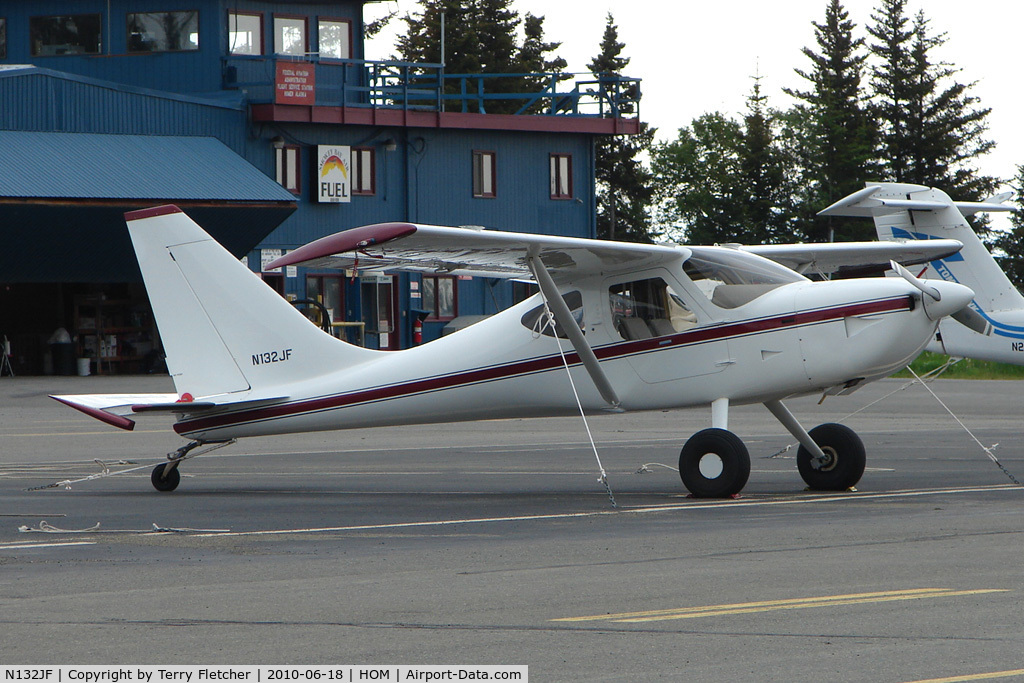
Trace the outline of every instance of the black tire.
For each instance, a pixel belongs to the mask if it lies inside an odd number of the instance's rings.
[[[680,454],[679,463],[680,475],[684,485],[694,497],[707,498],[717,498],[733,496],[741,491],[749,478],[750,462],[748,450],[741,439],[729,431],[717,428],[709,428],[696,433],[684,445]]]
[[[165,477],[164,472],[165,468],[169,467],[170,463],[163,463],[155,467],[151,475],[151,481],[155,489],[162,492],[169,492],[175,490],[179,484],[181,476],[177,466],[168,470]]]
[[[800,445],[797,455],[797,465],[801,476],[811,489],[831,491],[838,491],[850,489],[858,483],[864,472],[866,464],[866,455],[863,443],[857,434],[851,429],[843,425],[834,423],[826,423],[816,427],[808,432],[815,443],[819,445],[829,460],[825,463],[819,463],[809,451]]]

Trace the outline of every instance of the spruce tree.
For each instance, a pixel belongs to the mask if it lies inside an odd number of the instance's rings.
[[[560,48],[561,42],[545,42],[543,28],[544,17],[526,13],[523,19],[524,40],[518,52],[517,63],[522,74],[544,74],[536,76],[527,75],[514,85],[521,89],[516,92],[539,93],[545,89],[556,86],[557,82],[572,77],[563,73],[568,65],[565,59],[557,56],[551,58],[549,54]],[[553,103],[546,98],[528,107],[523,113],[545,113]]]
[[[1019,290],[1024,291],[1024,165],[1019,165],[1017,169],[1017,176],[1010,182],[1016,194],[1014,201],[1018,207],[1018,211],[1011,212],[1009,216],[1011,228],[1008,232],[999,232],[993,231],[993,238],[989,246],[995,251],[995,257],[999,264],[1010,280]]]
[[[785,89],[786,93],[802,101],[802,111],[789,114],[789,123],[797,130],[803,145],[792,147],[798,153],[807,237],[813,241],[872,239],[874,232],[863,220],[815,218],[815,212],[864,187],[864,183],[877,177],[874,165],[874,128],[861,85],[865,62],[864,39],[854,37],[854,25],[840,0],[829,0],[823,23],[813,23],[818,52],[806,46],[801,51],[811,62],[812,68],[807,71],[796,69],[797,73],[811,85],[807,91]]]
[[[520,44],[518,36],[523,20],[512,6],[512,0],[422,0],[420,13],[404,16],[408,32],[398,37],[396,47],[401,60],[414,63],[443,63],[446,75],[483,75],[516,74],[483,79],[486,93],[528,93],[538,91],[541,87],[536,80],[522,75],[552,67],[564,68],[565,62],[547,55],[560,44],[544,42],[542,17],[527,16],[525,41]],[[525,100],[484,100],[485,113],[515,113],[525,104]],[[449,95],[461,93],[461,84],[455,79],[446,79],[445,92]],[[445,55],[441,55],[441,14],[445,18]],[[460,108],[462,103],[450,102],[446,109]]]
[[[602,238],[623,241],[652,242],[649,231],[648,208],[654,193],[651,174],[638,157],[650,148],[656,130],[642,123],[640,133],[636,135],[609,135],[599,137],[595,143],[595,167],[597,202],[597,235]],[[618,28],[609,12],[600,47],[600,52],[587,66],[595,76],[619,76],[628,65],[630,59],[621,55],[626,45],[618,40]]]
[[[945,34],[931,34],[924,12],[919,12],[911,25],[905,14],[906,0],[883,0],[881,10],[873,18],[876,23],[868,30],[878,42],[871,45],[871,49],[881,62],[873,71],[872,81],[876,95],[877,114],[880,123],[879,148],[883,173],[888,180],[938,187],[957,199],[976,200],[989,195],[998,184],[997,179],[979,174],[973,163],[977,158],[991,150],[994,144],[984,138],[990,109],[979,107],[979,99],[969,94],[971,84],[961,84],[952,79],[960,71],[945,63],[932,61],[933,50],[946,42]]]
[[[906,109],[914,99],[910,48],[913,32],[908,26],[909,21],[906,15],[906,0],[882,0],[880,7],[872,17],[874,24],[868,27],[868,32],[877,41],[868,47],[878,62],[871,70],[872,76],[871,83],[874,93],[873,110],[879,126],[878,137],[881,170],[885,178],[892,181],[902,181],[907,175],[907,161],[912,157],[913,145]]]
[[[767,97],[761,93],[760,76],[756,76],[754,85],[748,98],[739,145],[739,172],[737,193],[741,198],[743,224],[736,226],[735,241],[750,243],[775,243],[793,240],[791,166],[784,148],[777,141],[775,114],[767,107]]]

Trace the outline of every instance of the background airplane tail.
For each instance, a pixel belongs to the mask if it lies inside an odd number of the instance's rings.
[[[965,217],[977,212],[1008,211],[1013,208],[1002,203],[1010,197],[1010,193],[996,196],[981,202],[955,202],[943,191],[918,185],[882,183],[872,185],[841,200],[823,211],[820,215],[845,215],[873,217],[879,240],[957,239],[964,245],[960,252],[929,265],[925,277],[958,282],[974,289],[976,306],[985,312],[1024,308],[1024,298],[1008,279],[969,224]]]
[[[325,334],[175,206],[165,206],[126,213],[126,220],[167,357],[167,365],[179,396],[187,392],[195,398],[250,392],[256,397],[280,394],[275,388],[369,360],[383,352],[359,348]]]

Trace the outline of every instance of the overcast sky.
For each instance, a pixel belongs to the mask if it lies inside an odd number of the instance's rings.
[[[543,15],[546,39],[563,43],[557,53],[569,62],[569,71],[586,72],[586,65],[598,52],[607,13],[612,12],[630,63],[624,74],[642,78],[641,119],[658,128],[660,140],[674,137],[677,129],[705,112],[719,110],[734,116],[742,112],[756,73],[762,75],[762,90],[773,106],[788,108],[794,101],[782,92],[783,87],[804,89],[807,83],[794,73],[795,68],[809,70],[810,62],[800,51],[804,46],[817,50],[812,22],[823,22],[827,0],[787,0],[775,3],[762,0],[718,0],[712,3],[653,0],[513,0],[518,12]],[[1019,80],[1024,29],[1024,3],[1011,0],[910,0],[907,6],[910,17],[923,8],[934,34],[946,32],[947,43],[935,54],[961,69],[960,82],[977,82],[972,91],[984,107],[991,107],[989,137],[997,143],[997,148],[980,163],[984,172],[1007,179],[1015,175],[1017,166],[1024,163],[1024,141]],[[848,0],[844,3],[859,35],[867,38],[865,27],[878,3],[874,0]],[[394,31],[405,31],[404,22],[394,20],[390,32],[368,46],[367,59],[386,59],[393,54]],[[393,0],[365,5],[368,19],[397,7],[400,16],[419,9],[414,0]]]

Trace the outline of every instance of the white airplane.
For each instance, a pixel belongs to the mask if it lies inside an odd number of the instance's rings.
[[[173,205],[126,213],[127,223],[160,332],[176,394],[53,396],[58,400],[114,426],[131,430],[136,414],[167,411],[177,416],[175,431],[190,441],[154,468],[151,479],[156,490],[175,490],[180,480],[179,466],[197,446],[222,444],[241,437],[374,426],[657,409],[711,405],[711,427],[694,434],[683,446],[679,461],[682,481],[694,496],[721,497],[737,494],[747,482],[751,463],[744,442],[727,428],[730,404],[762,403],[801,444],[797,457],[799,473],[812,489],[845,490],[858,482],[866,463],[860,437],[843,425],[823,424],[807,432],[781,401],[787,397],[817,393],[846,394],[907,365],[932,338],[939,320],[964,308],[974,295],[968,287],[948,282],[919,280],[903,270],[904,279],[876,278],[816,282],[749,251],[774,251],[777,258],[820,270],[832,263],[885,264],[897,256],[920,263],[955,252],[961,245],[952,240],[901,244],[819,245],[744,249],[633,244],[477,229],[391,223],[355,228],[310,243],[269,264],[271,268],[297,263],[372,271],[398,270],[534,280],[541,291],[525,301],[454,334],[404,351],[375,351],[351,345],[322,332]]]
[[[1003,203],[1012,196],[1011,192],[996,195],[981,202],[955,202],[943,191],[918,185],[884,183],[872,184],[825,209],[821,215],[872,216],[880,240],[959,240],[964,246],[961,251],[930,262],[922,272],[933,278],[964,284],[976,293],[969,308],[955,316],[970,325],[959,325],[949,320],[940,321],[935,338],[927,345],[927,350],[952,356],[967,357],[1024,365],[1024,297],[1009,280],[966,220],[966,216],[979,212],[1012,211],[1015,207]]]

